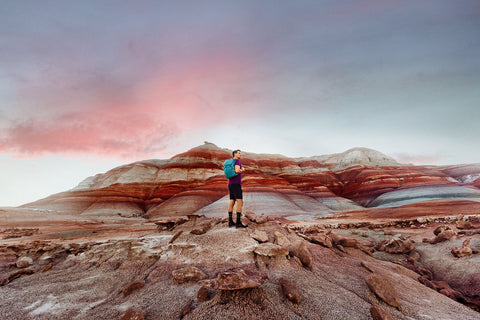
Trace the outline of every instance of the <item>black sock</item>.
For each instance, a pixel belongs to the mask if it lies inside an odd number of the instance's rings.
[[[238,227],[245,228],[248,226],[246,225],[244,225],[241,221],[241,212],[237,212],[236,215],[237,216],[236,225],[237,229]]]

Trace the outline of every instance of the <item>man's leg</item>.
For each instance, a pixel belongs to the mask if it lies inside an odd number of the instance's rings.
[[[235,226],[235,222],[233,220],[233,216],[232,218],[233,213],[233,209],[234,207],[235,201],[234,199],[230,199],[229,206],[228,205],[229,222],[229,227]]]
[[[237,199],[236,203],[237,201],[236,211],[237,213],[241,213],[242,212],[243,204],[243,199]],[[232,208],[233,210],[233,205]]]
[[[233,212],[233,208],[234,208],[235,201],[234,199],[230,199],[229,205],[228,208],[228,212]]]
[[[241,216],[243,204],[243,199],[237,199],[236,215],[237,215],[236,227],[241,227],[243,228],[248,227],[242,223],[241,220]]]

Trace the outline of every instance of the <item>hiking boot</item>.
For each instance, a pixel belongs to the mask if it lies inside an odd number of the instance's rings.
[[[235,223],[236,228],[247,228],[248,226],[243,224],[241,221],[241,213],[237,213],[237,218],[236,225]]]
[[[229,218],[228,227],[232,227],[236,225],[236,224],[233,220],[232,215],[233,214],[229,212]]]

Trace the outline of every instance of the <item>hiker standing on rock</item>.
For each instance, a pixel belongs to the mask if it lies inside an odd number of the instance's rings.
[[[226,177],[229,179],[228,186],[229,190],[230,198],[228,209],[229,219],[229,227],[235,226],[238,228],[243,228],[248,227],[241,222],[241,216],[243,204],[243,198],[241,184],[241,173],[245,170],[240,162],[241,154],[240,150],[234,150],[232,153],[233,159],[226,160],[224,165]],[[233,220],[232,216],[235,203],[237,203],[236,208],[236,224]]]

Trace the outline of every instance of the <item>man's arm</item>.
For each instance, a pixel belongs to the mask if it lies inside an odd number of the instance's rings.
[[[246,170],[244,169],[246,168],[240,168],[240,167],[239,165],[235,165],[235,173],[240,173]]]

